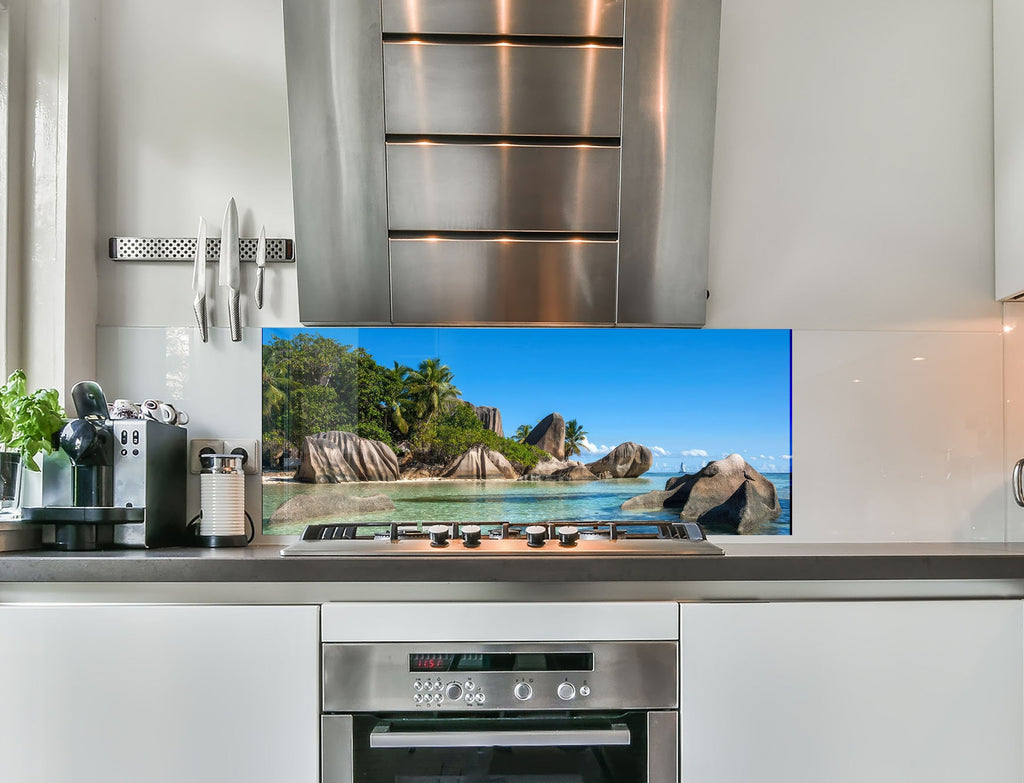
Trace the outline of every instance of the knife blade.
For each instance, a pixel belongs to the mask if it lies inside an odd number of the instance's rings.
[[[206,300],[206,250],[207,226],[205,218],[201,217],[199,223],[196,251],[194,264],[192,286],[195,293],[193,307],[201,339],[204,343],[208,341],[208,322]]]
[[[219,263],[219,285],[229,288],[229,302],[228,311],[231,340],[235,342],[241,341],[240,314],[240,273],[239,268],[240,258],[237,209],[235,201],[232,197],[228,202],[223,222]]]
[[[257,309],[262,309],[263,303],[264,281],[266,258],[266,237],[265,226],[261,226],[257,244],[255,261],[256,267],[256,285],[254,293],[254,299]]]

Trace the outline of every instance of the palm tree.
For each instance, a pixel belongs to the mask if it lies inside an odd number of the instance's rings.
[[[453,373],[449,367],[441,364],[438,357],[422,361],[417,370],[409,371],[406,378],[406,390],[415,403],[417,416],[424,422],[429,422],[437,413],[449,411],[461,397],[461,391],[453,385]]]
[[[515,432],[514,439],[520,443],[525,443],[528,436],[533,429],[527,424],[521,424]]]
[[[581,453],[581,446],[586,437],[587,433],[574,418],[566,422],[565,429],[565,443],[564,447],[566,459]]]
[[[395,391],[384,403],[391,422],[402,435],[407,434],[410,426],[409,418],[411,418],[414,408],[413,400],[409,395],[406,388],[409,375],[412,369],[395,361],[393,368],[385,371],[392,386]]]

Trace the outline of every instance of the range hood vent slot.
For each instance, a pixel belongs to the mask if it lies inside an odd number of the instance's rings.
[[[314,325],[407,324],[540,324],[700,326],[705,319],[710,181],[716,94],[720,0],[366,0],[283,0],[301,320]]]

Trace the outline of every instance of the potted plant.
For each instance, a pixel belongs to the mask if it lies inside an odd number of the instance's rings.
[[[16,487],[20,484],[20,473],[26,467],[32,471],[40,471],[35,459],[38,453],[52,453],[54,437],[64,425],[64,411],[59,403],[57,390],[51,388],[28,392],[26,375],[20,368],[11,374],[6,384],[0,387],[0,481],[4,482],[1,488],[5,506],[10,501],[17,507]]]

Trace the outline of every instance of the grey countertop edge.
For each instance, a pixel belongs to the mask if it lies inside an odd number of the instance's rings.
[[[1024,543],[979,543],[817,544],[805,543],[717,542],[727,552],[724,556],[565,557],[523,556],[490,557],[484,556],[280,557],[280,544],[209,550],[186,548],[89,552],[27,551],[0,554],[0,583],[83,582],[135,583],[214,582],[377,583],[393,581],[434,583],[705,582],[908,580],[1024,580]]]

